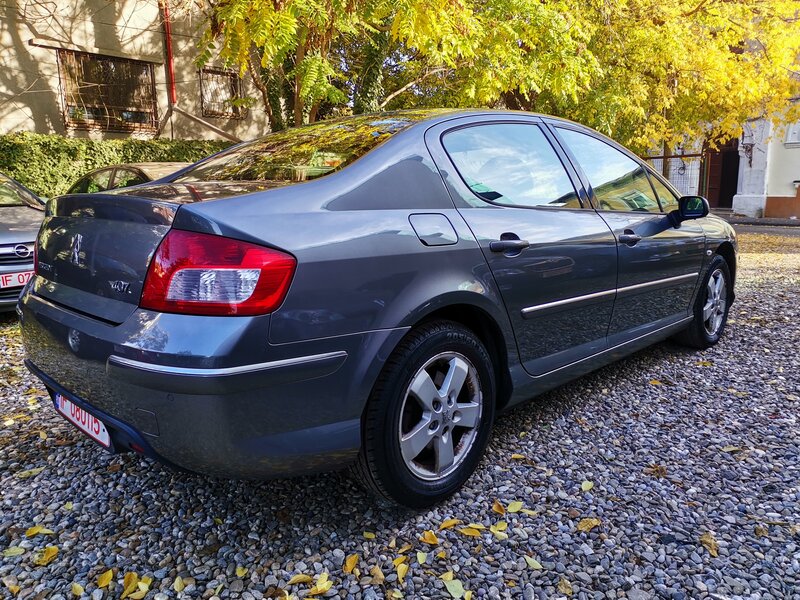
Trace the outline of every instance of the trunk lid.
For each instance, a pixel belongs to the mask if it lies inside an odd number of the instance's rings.
[[[98,194],[65,196],[52,200],[38,238],[38,270],[32,286],[35,293],[58,304],[112,323],[121,323],[137,308],[140,299],[144,278],[152,255],[170,227],[179,206],[168,202],[120,195]]]

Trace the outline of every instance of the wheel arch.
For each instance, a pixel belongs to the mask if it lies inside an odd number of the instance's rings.
[[[732,243],[728,241],[723,241],[717,248],[716,253],[724,258],[728,265],[732,280],[732,284],[736,282],[737,258],[735,250]],[[733,293],[733,289],[731,289],[731,294]]]

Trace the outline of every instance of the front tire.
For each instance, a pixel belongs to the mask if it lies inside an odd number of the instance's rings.
[[[495,382],[492,362],[483,344],[471,331],[453,321],[434,321],[412,330],[401,342],[387,362],[371,394],[364,414],[362,448],[353,471],[365,487],[380,497],[410,508],[422,508],[435,504],[451,495],[461,487],[478,465],[489,438],[495,411]]]
[[[693,348],[706,349],[716,344],[722,336],[727,320],[732,297],[733,283],[727,262],[721,255],[715,255],[712,260],[702,287],[698,294],[694,307],[694,319],[686,329],[675,336],[676,341]]]

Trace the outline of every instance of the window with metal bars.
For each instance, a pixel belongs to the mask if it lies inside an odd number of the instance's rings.
[[[158,128],[157,103],[153,63],[67,50],[57,49],[65,125],[69,128],[115,131],[154,130]]]
[[[241,119],[247,115],[247,108],[236,102],[244,98],[241,79],[236,73],[227,70],[210,68],[202,68],[200,72],[201,100],[202,115],[206,117],[216,117]]]

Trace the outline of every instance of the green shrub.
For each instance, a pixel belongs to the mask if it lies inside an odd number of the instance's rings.
[[[65,192],[77,179],[93,169],[120,163],[151,162],[168,162],[172,161],[193,162],[229,146],[231,142],[198,140],[168,140],[164,139],[148,140],[126,139],[97,141],[86,139],[68,138],[57,135],[46,135],[20,132],[0,136],[0,170],[42,196],[51,197]]]

